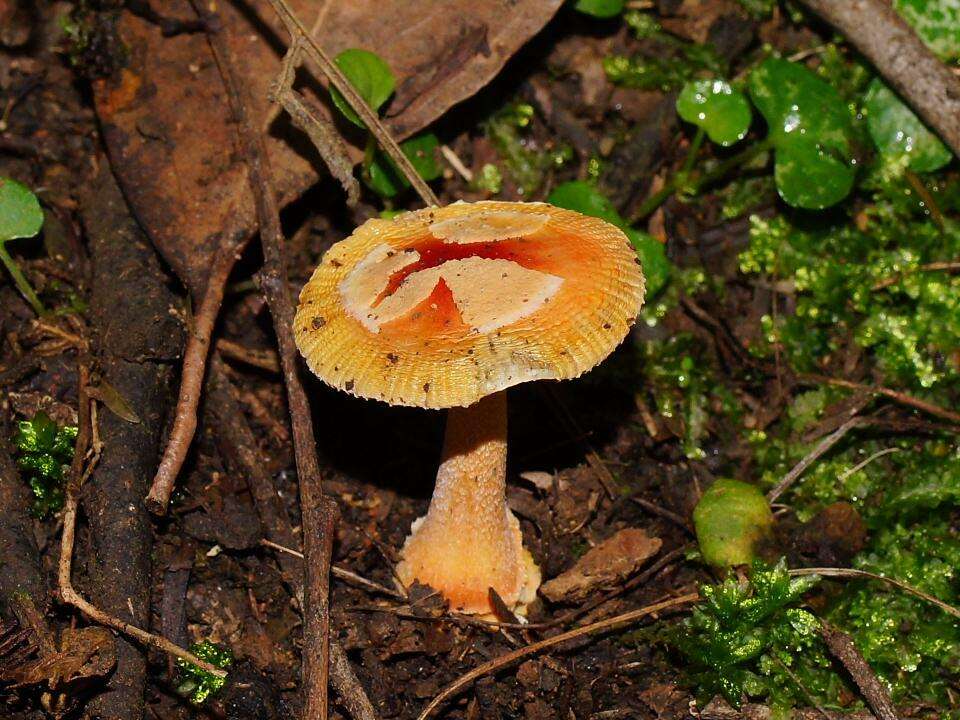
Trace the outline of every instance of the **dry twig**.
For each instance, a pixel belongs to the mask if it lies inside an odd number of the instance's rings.
[[[329,636],[329,574],[334,530],[338,511],[334,502],[323,494],[319,461],[316,451],[310,408],[300,379],[296,348],[292,332],[293,304],[288,284],[284,249],[285,241],[280,224],[279,209],[263,137],[249,114],[231,50],[220,32],[208,32],[208,40],[223,77],[232,111],[238,122],[238,129],[257,211],[264,262],[260,277],[261,287],[271,313],[278,346],[290,413],[299,485],[305,560],[304,564],[305,586],[303,609],[304,629],[304,649],[301,666],[305,718],[326,718],[328,706]],[[199,0],[192,0],[195,9],[202,18],[206,12]],[[208,23],[208,27],[221,27],[220,23]]]
[[[822,439],[820,443],[794,466],[767,494],[768,501],[772,503],[794,482],[801,476],[806,469],[836,444],[852,429],[865,423],[862,417],[853,417],[846,421],[834,432]]]
[[[860,390],[887,397],[900,404],[913,408],[955,424],[960,424],[960,413],[944,408],[887,387],[869,385],[848,380],[815,374],[801,374],[796,378],[803,382],[823,383],[855,390]]]
[[[816,575],[827,577],[865,579],[877,580],[890,585],[918,598],[936,606],[945,612],[960,619],[960,609],[948,604],[921,590],[895,579],[866,571],[848,568],[813,567],[811,568],[790,569],[789,574],[793,576]]]
[[[424,709],[418,716],[418,720],[425,720],[439,707],[481,677],[492,674],[521,660],[544,650],[581,637],[606,631],[679,606],[695,602],[700,599],[698,593],[690,593],[681,596],[650,605],[600,621],[574,629],[547,639],[536,642],[505,654],[480,665],[463,675],[443,689]]]
[[[200,307],[189,330],[182,366],[180,387],[173,426],[149,493],[145,499],[148,509],[156,515],[165,515],[178,474],[186,458],[197,427],[197,408],[199,403],[213,329],[222,304],[226,283],[236,261],[249,239],[236,241],[232,233],[225,230],[211,267]]]
[[[80,489],[93,470],[100,453],[99,443],[95,431],[95,405],[88,395],[89,370],[82,361],[79,367],[79,427],[74,456],[66,483],[60,558],[58,564],[58,588],[62,601],[76,608],[91,620],[129,636],[144,644],[185,660],[218,677],[226,677],[227,673],[159,635],[155,635],[106,613],[85,600],[73,587],[71,577],[72,563]]]
[[[381,147],[411,184],[427,206],[439,206],[439,200],[427,184],[419,175],[388,130],[384,127],[379,118],[366,103],[340,69],[316,42],[285,0],[269,0],[292,38],[291,47],[299,46],[318,67],[331,84],[340,92],[361,119]]]

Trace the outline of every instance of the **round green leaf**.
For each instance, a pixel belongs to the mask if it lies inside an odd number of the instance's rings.
[[[946,62],[960,58],[960,0],[894,0],[893,6],[913,28],[933,52]]]
[[[599,218],[620,228],[627,236],[637,253],[644,274],[647,298],[653,297],[666,285],[671,273],[672,265],[666,254],[664,245],[648,234],[632,228],[613,206],[609,199],[599,192],[594,186],[582,181],[570,181],[557,186],[549,196],[548,202],[556,206]]]
[[[750,126],[752,115],[749,104],[743,94],[721,79],[688,81],[683,87],[676,102],[677,111],[681,118],[703,129],[712,141],[723,146],[729,146],[744,138]]]
[[[772,534],[773,516],[765,497],[756,486],[732,479],[718,479],[703,495],[694,510],[693,517],[696,535],[704,559],[716,568],[752,563],[757,543]]]
[[[881,154],[895,158],[907,155],[910,168],[918,172],[929,172],[939,169],[950,162],[952,155],[948,149],[899,98],[896,94],[877,77],[871,83],[864,97],[864,104],[868,131]]]
[[[774,176],[778,191],[783,200],[793,207],[817,210],[832,206],[847,196],[852,189],[855,177],[855,170],[848,162],[835,156],[828,148],[805,138],[799,137],[784,140],[776,147]]]
[[[769,129],[769,140],[775,148],[775,177],[780,194],[787,203],[801,208],[820,209],[839,202],[851,190],[855,173],[850,161],[852,156],[850,138],[852,131],[851,118],[842,99],[833,87],[799,64],[776,58],[769,58],[753,71],[750,78],[750,93],[754,103],[765,119]]]
[[[388,64],[375,53],[360,49],[347,49],[336,56],[335,62],[371,109],[376,112],[394,92],[396,80]],[[366,126],[339,91],[331,86],[330,91],[333,102],[346,118],[361,128]]]
[[[374,156],[373,161],[368,165],[365,179],[369,187],[381,197],[392,197],[411,184],[386,154],[378,150]],[[437,179],[442,171],[435,154],[439,144],[438,138],[432,133],[425,133],[401,143],[400,147],[420,176],[425,180],[429,181]]]
[[[13,239],[31,237],[35,236],[41,229],[43,222],[43,214],[36,196],[24,185],[12,179],[0,177],[0,243]]]
[[[614,17],[620,14],[623,10],[624,4],[624,0],[576,0],[573,7],[578,11],[591,16],[602,19],[606,19]]]

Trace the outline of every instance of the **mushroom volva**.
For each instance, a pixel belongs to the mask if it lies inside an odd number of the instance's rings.
[[[506,505],[506,388],[531,380],[576,378],[602,361],[624,338],[643,304],[644,278],[635,253],[621,230],[601,220],[541,203],[477,202],[409,212],[389,220],[371,219],[329,250],[302,291],[294,325],[297,344],[311,370],[325,383],[351,394],[396,405],[449,409],[442,458],[429,511],[412,525],[397,570],[402,582],[417,580],[443,593],[453,610],[479,614],[492,613],[488,590],[492,587],[509,608],[522,615],[540,583],[540,571],[523,544],[518,520]]]

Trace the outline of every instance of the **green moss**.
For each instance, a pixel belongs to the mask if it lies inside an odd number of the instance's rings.
[[[34,496],[31,512],[36,517],[43,518],[63,507],[64,499],[64,477],[65,471],[72,458],[78,430],[76,426],[59,427],[46,413],[40,411],[31,420],[18,422],[14,442],[19,452],[18,465],[27,475],[27,479]]]
[[[226,682],[226,678],[218,677],[185,660],[177,658],[177,666],[180,672],[180,680],[177,690],[182,695],[188,696],[193,704],[201,704],[212,695],[220,691]],[[234,658],[233,654],[229,649],[220,647],[212,642],[204,640],[190,645],[190,651],[199,658],[221,669],[226,669],[232,665]]]
[[[484,131],[498,152],[507,175],[516,185],[518,193],[529,198],[542,186],[548,172],[561,167],[573,158],[573,150],[569,145],[561,144],[540,147],[531,138],[529,130],[534,114],[533,106],[523,103],[510,103],[496,113],[484,123]],[[495,166],[485,166],[477,186],[492,192],[499,192],[502,181]]]
[[[644,53],[628,57],[620,55],[605,58],[603,62],[604,69],[611,82],[622,86],[648,90],[658,90],[668,91],[678,88],[701,72],[723,77],[726,73],[726,65],[711,45],[684,42],[665,32],[650,14],[631,10],[624,15],[624,20],[632,29],[638,39],[648,41],[649,47]]]

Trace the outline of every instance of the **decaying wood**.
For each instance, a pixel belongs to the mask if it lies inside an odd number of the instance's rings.
[[[800,0],[840,31],[872,62],[876,69],[938,134],[956,155],[960,156],[960,79],[928,49],[908,24],[897,14],[886,0]]]
[[[171,362],[180,356],[180,332],[170,311],[176,302],[152,245],[132,217],[109,169],[104,164],[83,199],[82,211],[94,267],[90,307],[93,341],[101,376],[138,415],[140,422],[131,423],[106,410],[100,415],[99,433],[105,447],[92,479],[83,489],[82,505],[97,552],[88,565],[90,573],[86,594],[94,605],[139,627],[149,627],[152,539],[150,520],[142,502],[154,466],[170,394]],[[146,677],[146,659],[142,647],[125,639],[118,640],[118,664],[105,689],[90,702],[89,712],[92,717],[138,718],[143,715],[143,695]]]
[[[0,569],[0,611],[4,610],[8,600],[16,592],[26,592],[38,607],[45,608],[50,600],[40,569],[39,552],[34,537],[32,523],[29,513],[30,507],[30,492],[28,486],[20,477],[5,442],[0,439]]]

